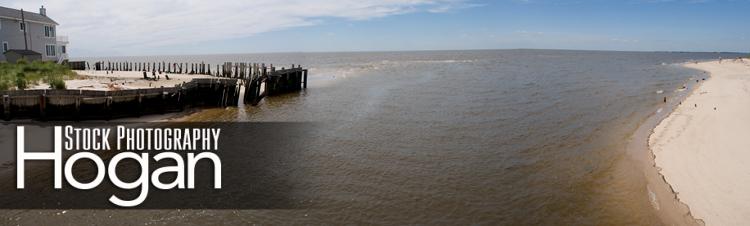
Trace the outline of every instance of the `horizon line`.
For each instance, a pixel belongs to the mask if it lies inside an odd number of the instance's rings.
[[[90,56],[72,56],[69,58],[95,58],[118,57],[161,57],[184,56],[199,56],[222,55],[264,54],[309,54],[332,53],[378,53],[401,52],[439,52],[462,51],[503,51],[524,50],[541,51],[545,50],[562,51],[574,51],[597,52],[620,52],[643,53],[705,53],[728,54],[750,54],[750,52],[728,51],[686,51],[664,50],[621,50],[599,49],[571,49],[561,48],[557,49],[553,48],[477,48],[475,49],[424,49],[402,50],[355,50],[333,51],[283,51],[261,52],[239,52],[217,53],[208,53],[198,54],[194,53],[184,54],[164,54],[130,55]]]

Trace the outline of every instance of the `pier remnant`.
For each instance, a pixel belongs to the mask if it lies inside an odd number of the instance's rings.
[[[106,119],[156,113],[180,111],[187,106],[213,106],[217,107],[236,106],[240,102],[255,106],[264,98],[307,89],[308,79],[308,70],[294,64],[288,69],[283,67],[279,70],[271,64],[240,62],[226,62],[216,65],[216,70],[212,71],[212,65],[204,62],[196,63],[148,62],[121,62],[99,61],[89,70],[104,71],[150,71],[155,76],[156,72],[198,74],[217,77],[213,79],[197,79],[172,88],[165,87],[133,90],[109,91],[47,90],[42,94],[30,94],[23,91],[3,91],[3,117],[7,119],[14,118],[60,118],[66,112],[76,112],[75,120],[93,118]],[[26,108],[34,108],[37,114],[24,113]],[[74,63],[77,70],[82,66],[86,69],[86,64]],[[27,103],[21,108],[20,102]],[[242,100],[238,97],[243,91]],[[34,97],[28,100],[23,98]]]

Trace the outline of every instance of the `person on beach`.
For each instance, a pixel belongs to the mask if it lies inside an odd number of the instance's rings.
[[[145,71],[143,71],[143,78],[147,80],[148,79],[147,72]]]

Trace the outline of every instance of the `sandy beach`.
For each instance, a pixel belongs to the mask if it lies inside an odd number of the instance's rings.
[[[116,71],[112,73],[108,73],[104,71],[74,71],[81,77],[80,79],[66,80],[66,85],[68,89],[101,90],[122,90],[133,89],[165,87],[173,87],[184,82],[189,82],[195,78],[216,78],[206,75],[174,74],[170,73],[156,74],[160,77],[157,81],[143,79],[143,72],[139,71]],[[40,83],[32,87],[32,89],[46,89],[50,86],[44,83]],[[152,77],[151,72],[148,72],[147,76]],[[165,75],[169,75],[169,79],[166,79]]]
[[[656,127],[649,139],[649,145],[654,154],[656,166],[674,191],[678,199],[689,207],[693,217],[704,222],[708,225],[743,225],[750,221],[750,164],[746,164],[750,156],[750,63],[747,59],[743,62],[729,60],[685,64],[686,67],[707,71],[712,76],[695,89],[673,112]]]

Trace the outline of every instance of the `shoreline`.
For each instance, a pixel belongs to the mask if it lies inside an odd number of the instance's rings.
[[[742,181],[742,173],[750,171],[750,167],[737,167],[730,162],[734,158],[742,160],[742,156],[721,154],[727,149],[736,150],[744,146],[737,139],[748,132],[742,129],[743,121],[741,112],[744,108],[750,111],[748,107],[742,107],[740,103],[730,104],[737,101],[750,100],[750,95],[743,95],[744,86],[733,79],[750,84],[750,66],[745,62],[736,62],[732,60],[724,60],[723,64],[713,61],[682,64],[688,68],[703,71],[711,78],[704,81],[699,81],[678,104],[674,105],[667,115],[663,115],[652,128],[645,141],[652,165],[646,168],[646,174],[655,174],[664,185],[656,190],[669,190],[677,208],[668,213],[659,210],[662,215],[666,215],[666,222],[675,222],[675,212],[685,214],[698,225],[718,225],[735,224],[750,220],[745,213],[749,210],[735,200],[750,200],[750,194],[740,194],[750,186],[750,182]],[[740,135],[727,137],[726,130],[721,126],[734,125],[738,128],[730,129],[728,133]]]
[[[665,119],[671,115],[689,96],[709,79],[710,76],[707,71],[695,69],[697,73],[686,80],[681,84],[685,87],[678,87],[668,90],[660,90],[656,93],[661,95],[657,98],[667,98],[667,101],[658,105],[656,110],[647,117],[643,119],[629,137],[626,146],[626,151],[629,157],[627,163],[632,164],[631,169],[640,171],[645,185],[642,191],[653,209],[657,217],[666,225],[705,225],[703,222],[693,217],[689,206],[679,200],[671,186],[660,173],[660,168],[656,165],[654,156],[648,141],[653,133],[654,128]],[[688,64],[692,64],[695,62],[692,61],[678,64],[677,66],[684,67]]]

